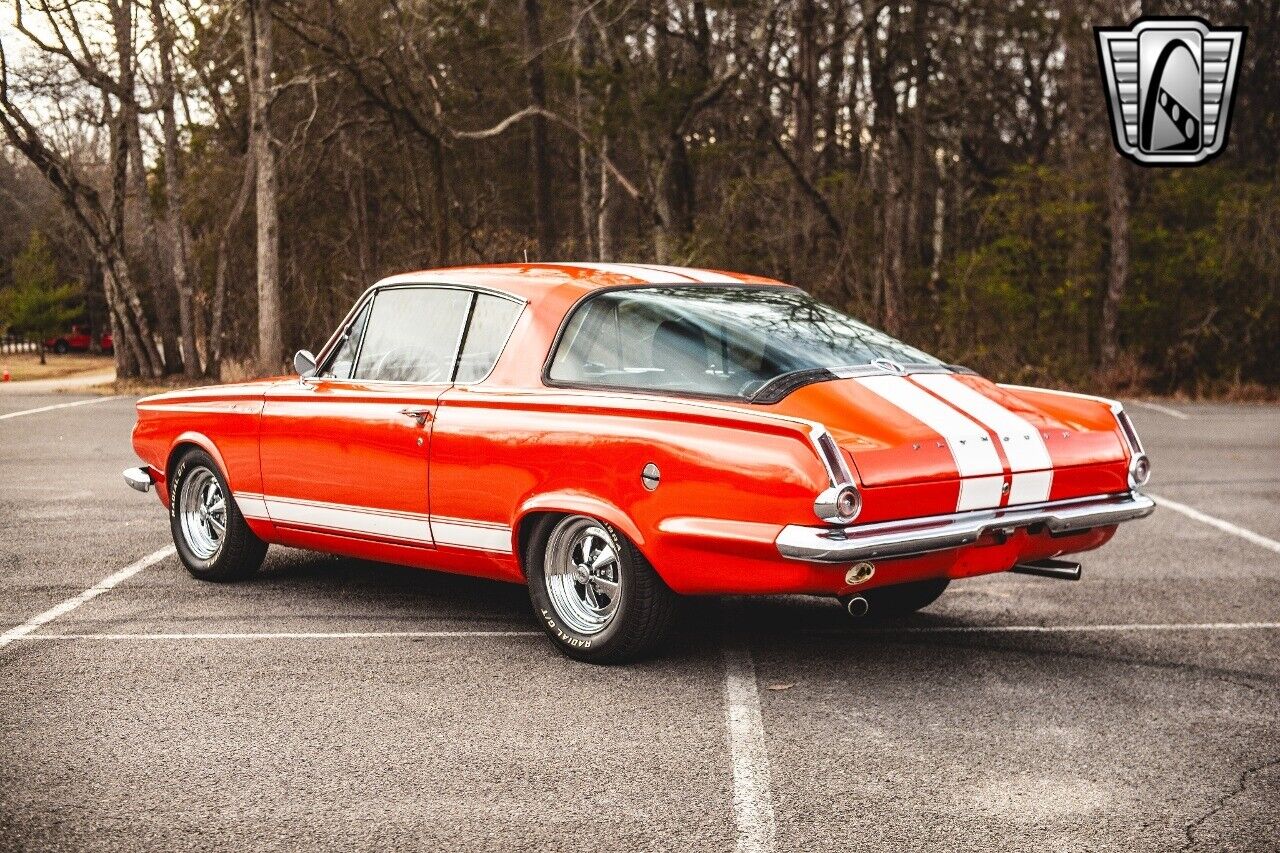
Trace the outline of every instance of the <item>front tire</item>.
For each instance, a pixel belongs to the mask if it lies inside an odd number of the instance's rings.
[[[635,546],[612,526],[585,515],[543,517],[536,523],[524,552],[527,583],[534,612],[549,637],[563,653],[577,660],[600,664],[631,662],[650,655],[662,645],[673,625],[677,598]]]
[[[69,350],[69,344],[64,340],[57,340],[53,347],[54,352],[58,354],[66,354]]]
[[[171,473],[169,495],[171,530],[178,555],[191,575],[197,579],[216,582],[236,581],[249,577],[260,568],[268,546],[249,529],[217,464],[203,450],[191,449],[178,460]]]

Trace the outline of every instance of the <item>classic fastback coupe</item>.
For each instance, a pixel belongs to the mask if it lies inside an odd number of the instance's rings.
[[[1134,428],[1118,403],[1077,394],[993,384],[961,366],[949,365],[814,300],[796,287],[752,275],[651,265],[562,263],[479,266],[397,275],[366,291],[319,354],[297,354],[298,376],[160,394],[140,400],[133,444],[146,466],[125,471],[126,482],[143,492],[154,486],[168,513],[179,556],[194,577],[222,582],[256,571],[271,543],[527,584],[534,611],[554,643],[572,657],[597,662],[630,660],[652,652],[668,631],[679,595],[806,593],[837,596],[854,616],[906,614],[934,602],[952,579],[1009,570],[1066,578],[1079,577],[1079,564],[1055,558],[1104,545],[1121,522],[1149,515],[1154,503],[1139,492],[1151,469]]]

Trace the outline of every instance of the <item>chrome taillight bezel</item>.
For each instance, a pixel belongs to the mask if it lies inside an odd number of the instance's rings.
[[[858,489],[851,482],[827,488],[814,501],[814,511],[819,519],[829,524],[849,524],[857,518],[862,508],[862,498]]]

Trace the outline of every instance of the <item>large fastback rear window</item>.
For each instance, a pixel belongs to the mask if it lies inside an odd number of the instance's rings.
[[[660,285],[604,291],[589,297],[575,309],[561,336],[547,375],[553,383],[663,392],[701,396],[749,399],[772,381],[791,374],[820,369],[832,370],[870,364],[877,359],[889,359],[903,365],[942,365],[941,361],[814,299],[798,289],[782,287]]]

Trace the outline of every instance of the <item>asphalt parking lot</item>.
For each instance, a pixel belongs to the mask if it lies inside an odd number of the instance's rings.
[[[238,585],[199,584],[169,555],[167,518],[154,497],[127,490],[119,472],[131,464],[132,400],[5,394],[0,403],[0,621],[0,849],[863,850],[1276,850],[1280,840],[1280,407],[1196,404],[1130,409],[1156,465],[1151,491],[1170,503],[1086,558],[1079,584],[1006,574],[956,583],[934,607],[896,627],[854,625],[831,601],[795,598],[698,603],[687,617],[682,643],[666,658],[627,668],[595,668],[564,659],[539,635],[520,587],[275,548],[257,579]],[[32,629],[28,621],[69,600],[75,602]]]

